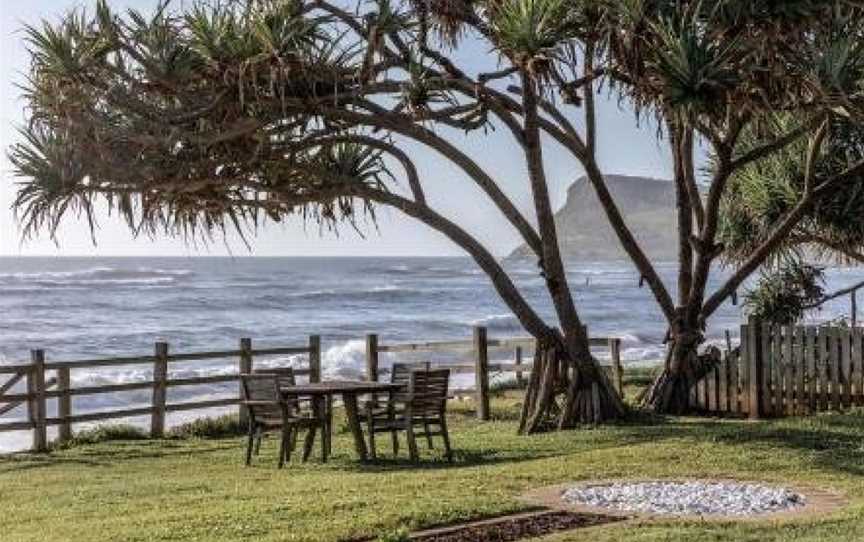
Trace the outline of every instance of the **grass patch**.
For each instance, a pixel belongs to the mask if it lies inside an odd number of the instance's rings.
[[[126,424],[106,424],[76,432],[71,440],[60,442],[54,442],[50,445],[52,450],[63,450],[83,446],[116,441],[134,441],[148,439],[149,437],[145,431],[137,427]]]
[[[337,431],[333,445],[334,457],[326,464],[294,461],[281,471],[276,468],[277,438],[267,438],[251,469],[243,466],[244,438],[137,440],[141,434],[130,433],[130,441],[90,437],[94,441],[44,455],[17,454],[0,458],[0,516],[4,517],[3,542],[72,541],[108,540],[139,541],[231,541],[235,540],[337,542],[362,537],[392,537],[409,530],[527,510],[517,497],[528,489],[573,480],[636,478],[726,477],[836,489],[849,495],[851,506],[824,518],[801,519],[794,522],[710,523],[674,520],[591,529],[592,542],[663,540],[858,542],[864,529],[864,411],[758,422],[696,418],[637,417],[614,425],[527,437],[516,436],[519,394],[507,392],[492,401],[493,422],[475,421],[471,401],[452,402],[451,431],[457,458],[452,466],[443,460],[441,446],[429,451],[421,441],[422,462],[415,466],[406,460],[404,439],[400,459],[389,458],[389,439],[379,439],[381,460],[363,466],[356,461],[350,434]],[[588,534],[576,532],[545,538],[548,542],[582,541]]]

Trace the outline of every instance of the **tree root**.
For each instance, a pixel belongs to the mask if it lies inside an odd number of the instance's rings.
[[[558,346],[537,347],[534,364],[521,413],[519,432],[523,434],[531,434],[543,431],[573,428],[579,425],[600,423],[622,417],[624,413],[623,402],[606,376],[593,359],[587,363],[577,364],[570,361]]]

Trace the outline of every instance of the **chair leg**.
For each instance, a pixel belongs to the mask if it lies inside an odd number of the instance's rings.
[[[328,458],[332,453],[332,443],[333,411],[333,398],[328,395],[327,402],[326,420],[327,442],[327,452]]]
[[[283,468],[286,460],[287,451],[287,447],[290,439],[289,433],[290,429],[288,425],[284,425],[281,432],[281,436],[279,450],[279,459],[278,468],[281,469]]]
[[[396,430],[392,430],[394,431],[391,431],[391,437],[393,452],[394,456],[398,456],[399,450],[399,444],[398,433]]]
[[[260,449],[263,437],[263,431],[259,428],[256,432],[255,438],[254,455],[257,456],[260,454]]]
[[[329,455],[330,443],[330,436],[328,430],[328,425],[326,421],[322,424],[321,431],[321,457],[322,463],[326,463]]]
[[[296,442],[296,438],[297,428],[292,426],[288,429],[288,433],[285,438],[287,439],[283,442],[284,454],[286,463],[290,462],[291,454],[294,449],[294,443]]]
[[[426,436],[427,444],[429,449],[432,450],[434,449],[433,440],[431,435],[430,424],[426,421],[424,419],[424,428]]]
[[[448,462],[453,462],[453,457],[445,415],[442,413],[440,420],[440,425],[442,436],[443,441],[445,449],[445,454]]]
[[[250,466],[251,464],[254,443],[255,435],[255,428],[250,425],[248,436],[247,448],[246,453],[246,466]]]
[[[291,433],[291,436],[289,446],[291,451],[293,451],[297,449],[297,442],[299,431],[297,427],[294,427]]]
[[[409,456],[411,461],[415,462],[419,461],[419,455],[416,440],[416,436],[414,432],[413,425],[409,419],[406,430],[409,452]]]
[[[307,461],[311,454],[314,443],[316,428],[313,426],[308,429],[307,434],[305,438],[303,454],[302,459],[303,463]]]
[[[377,459],[377,455],[375,435],[374,419],[370,412],[368,417],[367,422],[369,437],[369,448],[368,446],[369,457],[373,460]]]

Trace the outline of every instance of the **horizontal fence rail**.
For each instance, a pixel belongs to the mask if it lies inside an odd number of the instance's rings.
[[[532,337],[489,338],[486,327],[474,327],[473,339],[382,344],[377,334],[371,334],[366,336],[366,378],[376,382],[386,370],[379,368],[379,357],[380,353],[395,354],[418,353],[451,353],[468,354],[472,357],[461,364],[462,358],[420,363],[449,368],[454,373],[475,374],[475,387],[470,390],[454,390],[453,395],[470,395],[475,398],[477,406],[476,412],[479,419],[488,420],[490,416],[489,405],[489,385],[490,373],[513,373],[519,386],[524,385],[526,376],[530,373],[532,364],[524,362],[524,355],[534,350],[537,341]],[[605,366],[617,391],[623,395],[623,371],[620,358],[621,340],[617,338],[605,338],[593,337],[589,339],[591,346],[609,348],[611,365]],[[512,362],[498,362],[490,361],[490,351],[501,352],[506,351],[512,354]]]
[[[62,441],[72,438],[72,424],[141,416],[150,416],[150,434],[156,438],[164,434],[166,413],[237,405],[241,403],[240,375],[252,372],[254,359],[278,355],[307,355],[308,367],[295,369],[295,375],[308,377],[311,382],[320,380],[321,368],[320,337],[312,335],[307,346],[254,349],[250,338],[241,339],[239,349],[232,350],[186,353],[170,353],[168,343],[156,343],[153,356],[133,356],[53,362],[46,361],[44,350],[32,350],[31,363],[0,366],[0,375],[12,375],[0,387],[0,416],[23,405],[27,406],[27,420],[0,423],[0,431],[33,430],[33,450],[44,451],[48,448],[47,430],[48,426],[58,426],[58,438]],[[153,377],[142,381],[71,387],[71,374],[73,370],[123,366],[128,365],[151,365]],[[76,397],[144,390],[152,390],[151,403],[146,406],[73,414],[71,398]],[[172,388],[227,383],[238,382],[238,393],[235,397],[169,403],[167,391]],[[188,362],[224,359],[237,358],[237,372],[233,374],[189,377],[171,377],[169,369],[175,364]],[[56,416],[47,416],[48,400],[56,400]],[[26,393],[9,393],[21,381],[26,382]],[[245,422],[247,413],[241,404],[239,410],[241,422]],[[46,378],[48,372],[54,372],[54,376]]]
[[[7,381],[0,383],[0,416],[25,405],[27,419],[20,421],[0,422],[0,432],[33,430],[33,450],[40,451],[48,450],[47,428],[56,425],[60,442],[71,439],[73,424],[143,416],[149,417],[151,436],[158,438],[164,434],[166,413],[239,405],[241,424],[247,420],[247,413],[241,403],[240,375],[252,373],[254,361],[267,356],[290,355],[308,356],[308,366],[295,368],[295,375],[308,377],[310,382],[319,382],[321,377],[321,343],[319,335],[311,335],[306,346],[271,348],[253,348],[251,338],[240,339],[239,349],[202,352],[173,353],[165,342],[155,343],[153,355],[115,357],[62,361],[47,360],[43,350],[32,350],[30,364],[0,365],[0,376],[9,376]],[[489,420],[490,374],[513,373],[519,386],[524,385],[532,366],[523,357],[535,349],[535,340],[529,337],[489,338],[485,327],[475,327],[472,339],[381,344],[377,335],[368,335],[366,339],[366,379],[376,381],[389,370],[379,367],[379,354],[384,353],[395,356],[411,353],[451,353],[454,357],[425,363],[445,366],[455,373],[475,374],[473,390],[457,390],[453,395],[469,395],[475,399],[478,419]],[[144,380],[72,387],[71,375],[75,370],[147,364],[150,368],[150,376]],[[134,391],[150,391],[149,404],[119,409],[73,413],[72,398]],[[231,397],[170,403],[167,392],[178,387],[233,383],[238,382],[237,394]],[[204,376],[171,376],[171,367],[188,362],[235,358],[237,369],[235,373]],[[620,338],[590,338],[591,346],[609,348],[611,366],[605,366],[620,394],[622,387],[622,370],[620,356]],[[56,415],[48,416],[48,401],[56,401]],[[497,355],[508,352],[506,360],[490,360],[490,352]],[[26,393],[13,393],[13,389],[22,382],[26,384]]]
[[[781,326],[751,322],[741,327],[741,343],[738,349],[728,351],[717,366],[691,388],[690,401],[694,408],[709,412],[740,414],[755,418],[813,414],[819,411],[840,410],[854,406],[864,406],[864,328],[835,326]]]

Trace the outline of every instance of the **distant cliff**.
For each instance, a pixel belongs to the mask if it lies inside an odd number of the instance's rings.
[[[627,224],[649,257],[655,261],[677,261],[677,246],[675,196],[674,185],[668,181],[638,177],[610,175],[606,177],[608,187],[618,205]],[[611,227],[594,190],[587,179],[582,177],[569,188],[566,203],[556,214],[556,221],[562,253],[565,259],[571,261],[614,260],[627,259],[617,237]],[[524,258],[529,256],[528,248],[524,245],[514,250],[508,258]]]

